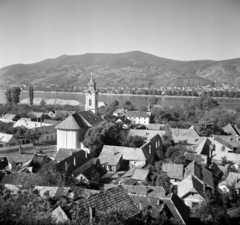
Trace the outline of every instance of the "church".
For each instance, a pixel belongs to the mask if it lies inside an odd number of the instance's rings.
[[[59,124],[56,126],[57,132],[57,152],[60,148],[71,149],[81,149],[88,150],[83,144],[84,137],[88,129],[94,126],[103,121],[103,119],[99,116],[98,105],[98,91],[96,88],[96,84],[91,75],[91,79],[88,84],[88,88],[86,91],[86,98],[85,111],[72,114]]]

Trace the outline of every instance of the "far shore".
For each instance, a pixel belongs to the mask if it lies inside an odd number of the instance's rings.
[[[135,94],[131,94],[123,93],[125,94],[109,93],[99,93],[99,95],[107,95],[126,96],[131,96],[148,97],[157,97],[162,98],[166,97],[175,98],[200,98],[200,96],[183,96],[167,95],[145,95]],[[63,93],[72,94],[77,94],[81,95],[86,93],[82,92],[68,92],[46,91],[35,91],[33,92],[40,93],[48,93],[65,94]],[[213,97],[211,98],[218,99],[223,99],[240,100],[240,98],[235,98],[219,97]],[[23,90],[23,92],[28,92],[27,90]]]

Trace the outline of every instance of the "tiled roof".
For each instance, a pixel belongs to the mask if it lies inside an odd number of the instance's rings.
[[[217,141],[223,145],[231,149],[235,148],[239,148],[240,146],[240,137],[236,136],[229,136],[219,135],[215,135],[215,141]]]
[[[31,118],[40,118],[44,116],[44,112],[35,112],[31,111],[33,112],[29,112],[27,115]]]
[[[232,135],[236,135],[235,136],[240,134],[238,132],[236,128],[235,130],[235,127],[231,124],[230,123],[225,126],[221,128],[223,129],[225,133]]]
[[[97,116],[91,111],[85,111],[81,112],[72,114],[62,122],[56,126],[56,129],[73,130],[78,130],[84,127],[90,127],[95,125],[103,121],[103,119],[102,118]]]
[[[149,116],[146,112],[140,111],[129,111],[124,115],[127,117],[136,117],[145,118],[149,118]]]
[[[28,121],[24,120],[18,120],[14,125],[13,127],[25,127],[29,129],[40,127],[45,126],[52,126],[52,124],[44,123],[37,122],[26,120]]]
[[[125,124],[130,124],[133,122],[126,117],[127,116],[123,116],[118,119],[120,120]],[[117,121],[118,121],[118,120],[117,119]]]
[[[74,149],[60,148],[57,153],[55,159],[55,161],[60,162],[69,157],[75,152],[79,151],[79,149]]]
[[[38,134],[53,133],[56,132],[55,126],[43,126],[39,127],[33,128]]]
[[[123,184],[125,185],[121,185],[124,189],[126,189],[128,194],[132,196],[133,195],[141,196],[156,197],[164,197],[165,195],[165,191],[163,187],[159,186],[153,186],[135,185],[127,185]],[[104,184],[104,190],[107,190],[113,187],[116,187],[120,185],[111,184]]]
[[[104,121],[101,117],[97,116],[90,110],[89,111],[85,111],[79,112],[79,114],[82,118],[83,119],[86,121],[87,121],[88,125],[93,126],[103,121]]]
[[[13,138],[15,139],[15,138],[12,134],[0,133],[0,142],[7,143]]]
[[[190,209],[185,204],[176,194],[172,193],[171,192],[166,198],[162,199],[165,203],[170,211],[174,217],[176,219],[180,221],[184,224],[188,224],[188,223],[190,216]]]
[[[111,153],[107,152],[109,151],[102,151],[98,158],[99,158],[101,164],[106,164],[111,166],[115,166],[119,163],[121,159],[123,154],[121,152]]]
[[[172,135],[175,136],[187,136],[196,137],[200,137],[198,133],[193,129],[185,129],[175,128],[171,128]]]
[[[141,130],[135,129],[137,130],[131,129],[130,129],[128,134],[128,138],[130,136],[139,136],[147,138],[148,142],[150,140],[157,135],[160,135],[160,137],[165,134],[165,131],[161,131],[149,130]]]
[[[111,188],[107,190],[91,196],[89,198],[78,201],[78,206],[82,216],[87,219],[89,218],[89,208],[95,209],[94,210],[96,219],[97,219],[101,216],[101,212],[104,212],[110,209],[115,205],[117,205],[126,210],[126,215],[124,215],[128,218],[132,217],[140,213],[139,209],[134,205],[133,200],[129,197],[127,193],[123,187],[119,186],[120,187]]]
[[[88,127],[87,123],[83,120],[82,119],[78,113],[74,113],[76,114],[73,114],[67,117],[66,119],[56,126],[56,129],[71,130],[78,130],[84,127]]]
[[[123,177],[132,177],[132,175],[133,175],[136,168],[134,167],[130,169],[121,177],[125,178]]]
[[[109,160],[112,158],[110,157],[118,154],[122,154],[123,159],[126,160],[143,161],[147,160],[141,148],[121,147],[123,146],[112,146],[104,145],[101,153],[99,157],[100,158],[103,156],[101,155],[105,155],[109,154]]]
[[[37,190],[40,196],[43,197],[47,194],[50,196],[48,197],[61,196],[67,196],[70,190],[70,188],[68,187],[59,187],[43,186],[35,186],[35,188],[33,189]]]
[[[132,174],[132,179],[140,181],[145,181],[149,173],[149,170],[148,169],[144,169],[136,168],[134,171],[133,176]]]
[[[12,162],[21,163],[19,162],[24,163],[32,159],[34,155],[34,153],[27,153],[21,154],[18,152],[10,152],[12,153],[8,153],[0,154],[0,157],[5,157],[9,160],[8,161]]]
[[[212,173],[198,164],[194,161],[188,165],[185,169],[185,172],[184,177],[186,177],[190,175],[196,176],[199,180],[199,181],[204,183],[213,189],[214,189],[214,185]]]
[[[207,157],[206,155],[202,155],[185,152],[187,153],[184,154],[185,158],[186,159],[190,161],[195,161],[199,164],[206,164],[207,162]]]
[[[194,151],[198,154],[209,155],[210,150],[211,150],[210,148],[212,144],[212,142],[207,138],[205,139],[199,144],[198,145],[196,149]]]
[[[190,175],[184,179],[179,183],[178,184],[178,195],[181,199],[182,198],[187,195],[193,193],[198,194],[204,199],[205,199],[204,188],[203,184],[196,178],[194,176]]]
[[[166,172],[169,178],[172,178],[182,180],[183,176],[183,165],[181,164],[177,164],[163,163],[162,168],[163,172]]]

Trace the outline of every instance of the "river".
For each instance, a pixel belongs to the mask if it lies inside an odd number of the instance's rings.
[[[143,106],[147,106],[148,104],[148,99],[152,96],[136,95],[126,95],[106,94],[99,94],[99,101],[106,102],[104,103],[109,104],[114,100],[116,100],[120,102],[120,103],[126,100],[130,100],[133,103],[138,107]],[[35,91],[34,93],[34,97],[37,98],[55,98],[69,100],[77,100],[83,104],[85,104],[85,95],[84,93],[80,93],[72,92],[74,93],[64,92],[41,92]],[[159,99],[159,103],[163,106],[167,106],[171,107],[178,106],[182,106],[188,101],[193,102],[197,101],[198,98],[190,97],[184,97],[178,96],[180,97],[172,96],[155,96]],[[240,108],[240,99],[226,99],[221,98],[217,99],[218,103],[224,108],[229,109],[233,109]],[[6,101],[5,94],[3,90],[0,90],[0,103],[5,103]],[[20,100],[27,98],[28,98],[28,92],[26,91],[22,91],[20,98]]]

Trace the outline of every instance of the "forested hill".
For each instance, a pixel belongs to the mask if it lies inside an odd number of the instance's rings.
[[[70,85],[86,86],[89,80],[91,71],[99,87],[109,86],[120,87],[148,87],[171,86],[191,86],[223,83],[233,85],[240,85],[240,58],[221,61],[202,60],[196,61],[180,61],[162,58],[149,54],[137,51],[132,52],[113,54],[99,54],[91,53],[73,56],[64,55],[54,59],[49,59],[36,63],[26,65],[22,64],[17,64],[5,67],[0,69],[0,83],[25,84],[32,82],[39,84],[47,84]]]

